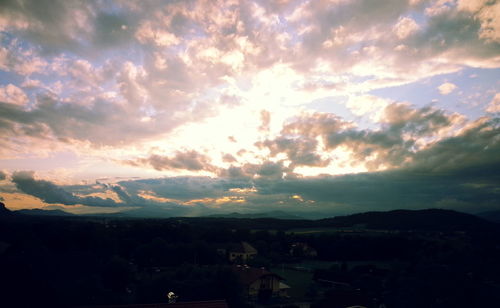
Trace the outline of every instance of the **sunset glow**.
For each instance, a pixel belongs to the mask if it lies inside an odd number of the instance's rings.
[[[10,209],[41,208],[90,213],[146,208],[162,209],[173,215],[203,215],[215,212],[254,212],[282,210],[316,216],[380,209],[444,207],[472,212],[486,211],[499,205],[500,143],[500,3],[494,0],[376,1],[366,0],[325,1],[284,0],[272,1],[69,1],[53,1],[47,10],[40,1],[7,1],[0,11],[0,197]]]

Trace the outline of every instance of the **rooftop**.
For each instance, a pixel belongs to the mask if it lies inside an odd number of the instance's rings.
[[[273,276],[279,279],[280,280],[285,280],[282,277],[263,268],[255,268],[247,266],[242,266],[238,265],[232,267],[233,273],[234,271],[237,275],[241,283],[245,285],[249,285],[255,281],[265,276]]]

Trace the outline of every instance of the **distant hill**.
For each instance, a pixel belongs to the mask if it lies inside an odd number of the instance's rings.
[[[35,209],[25,209],[14,211],[14,213],[19,214],[25,215],[42,216],[76,216],[73,214],[69,213],[62,210],[46,210],[37,208]]]
[[[304,218],[295,215],[289,214],[285,212],[281,211],[269,211],[271,212],[251,213],[246,213],[244,214],[236,212],[224,214],[214,214],[206,216],[206,217],[217,218],[238,218],[247,219],[266,218],[270,218],[290,220],[300,220]]]
[[[112,213],[88,214],[78,215],[81,216],[94,216],[110,218],[117,218],[124,219],[131,218],[129,219],[140,218],[154,218],[161,219],[175,217],[179,216],[183,216],[183,207],[175,208],[167,208],[152,206],[148,206],[146,207],[138,207],[133,209]]]
[[[123,219],[140,219],[144,218],[167,219],[182,219],[187,222],[200,223],[216,223],[234,227],[256,229],[264,229],[269,228],[271,220],[274,228],[283,230],[297,228],[349,228],[395,230],[436,231],[500,231],[500,224],[494,221],[500,221],[500,211],[483,213],[478,216],[450,210],[436,209],[414,210],[397,210],[382,212],[368,212],[316,220],[307,220],[295,215],[280,211],[276,211],[248,214],[234,212],[225,214],[214,214],[207,216],[189,217],[182,207],[174,208],[145,207],[117,213],[84,215],[76,215],[59,210],[47,210],[39,209],[10,211],[0,201],[0,217],[7,219],[38,217],[97,217]]]
[[[486,212],[483,212],[475,215],[486,220],[498,223],[500,223],[500,211],[490,211]]]
[[[371,229],[406,230],[436,230],[443,231],[466,230],[477,230],[498,229],[500,225],[488,221],[476,216],[456,211],[440,209],[427,209],[425,210],[396,210],[385,212],[369,212],[318,220],[317,225],[325,227],[347,227],[358,226]]]
[[[8,216],[12,215],[12,212],[8,209],[6,207],[4,203],[2,202],[0,202],[0,216]]]

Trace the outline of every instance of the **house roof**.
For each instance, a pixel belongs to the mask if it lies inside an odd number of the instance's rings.
[[[225,300],[213,300],[211,301],[197,301],[189,302],[167,303],[145,304],[119,305],[103,306],[95,306],[79,307],[82,308],[229,308]]]
[[[255,268],[244,266],[237,265],[232,267],[233,272],[237,275],[240,282],[245,285],[249,285],[258,280],[267,276],[271,276],[275,277],[280,280],[285,280],[282,277],[263,268]]]
[[[292,288],[290,286],[280,281],[279,284],[279,289],[281,290],[288,289]]]

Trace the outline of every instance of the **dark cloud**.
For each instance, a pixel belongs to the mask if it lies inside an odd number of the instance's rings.
[[[127,204],[131,204],[134,202],[134,198],[129,195],[123,188],[118,185],[111,185],[111,187],[110,187],[118,196],[123,202]]]
[[[35,106],[28,110],[16,105],[0,102],[0,130],[5,136],[12,135],[25,135],[37,138],[67,140],[71,139],[91,141],[96,146],[108,144],[121,144],[135,141],[143,137],[157,133],[162,129],[168,129],[176,125],[175,122],[159,124],[150,124],[142,123],[140,119],[128,117],[128,110],[116,103],[102,99],[96,99],[85,105],[74,102],[63,102],[51,93],[46,93],[38,95]],[[122,134],[124,130],[128,134]]]
[[[500,163],[500,119],[496,118],[492,119],[484,117],[477,120],[471,123],[456,137],[444,139],[425,150],[417,152],[414,156],[414,161],[411,165],[412,169],[439,173],[456,174],[456,176],[482,174],[485,176],[493,176],[492,179],[499,179],[493,175],[499,170],[496,168],[490,168]]]
[[[334,150],[342,145],[352,151],[352,157],[359,162],[366,162],[367,168],[375,170],[382,165],[400,166],[409,159],[419,150],[417,142],[420,138],[433,137],[442,129],[450,127],[459,116],[455,114],[448,114],[442,110],[431,107],[413,108],[410,104],[394,102],[385,107],[382,117],[381,129],[376,130],[360,129],[332,114],[322,113],[304,114],[291,120],[281,131],[281,136],[273,140],[267,140],[255,144],[260,147],[268,147],[272,156],[282,153],[287,154],[288,158],[292,163],[290,167],[301,166],[326,166],[330,161],[322,158],[318,153],[318,146],[317,137],[321,138],[327,150]]]
[[[267,178],[277,179],[281,179],[284,175],[284,173],[288,171],[289,169],[284,166],[282,162],[279,162],[265,161],[257,168],[256,173],[260,176]]]
[[[256,188],[253,193],[245,195],[247,202],[237,206],[242,211],[262,211],[278,209],[286,209],[291,212],[306,213],[325,216],[371,210],[385,210],[401,208],[415,209],[419,208],[444,207],[471,212],[478,212],[495,208],[500,200],[498,188],[500,184],[500,130],[498,121],[494,120],[487,121],[483,119],[473,124],[458,135],[438,142],[415,155],[412,162],[388,171],[332,176],[302,177],[293,174],[284,176],[288,169],[280,162],[266,162],[260,165],[247,164],[239,167],[233,166],[222,172],[220,178],[175,178],[134,181],[119,183],[130,191],[149,190],[160,196],[185,200],[221,197],[231,195],[231,188]],[[290,197],[295,195],[301,196],[302,202]]]
[[[158,197],[188,201],[193,199],[216,198],[223,196],[229,189],[236,188],[247,188],[251,187],[251,183],[248,179],[240,178],[235,179],[223,178],[195,177],[170,177],[170,178],[129,181],[119,182],[120,186],[125,187],[130,194],[137,194],[143,191],[154,193]]]
[[[92,24],[86,24],[88,19],[93,20],[93,8],[94,1],[83,2],[79,1],[50,1],[46,0],[36,1],[20,1],[12,0],[10,1],[2,1],[2,15],[9,20],[15,25],[19,25],[17,30],[26,37],[44,47],[47,51],[52,52],[66,49],[77,51],[79,47],[84,47],[78,42],[89,36],[89,30],[93,29]],[[16,19],[18,23],[14,22]]]
[[[95,19],[95,29],[97,29],[93,35],[93,40],[97,46],[110,47],[115,48],[126,43],[131,42],[133,38],[133,34],[136,30],[136,21],[131,16],[123,14],[111,14],[103,12],[100,12]]]
[[[316,201],[348,204],[358,211],[379,209],[440,207],[454,203],[459,204],[462,210],[477,212],[495,207],[500,200],[500,193],[497,188],[500,184],[500,127],[498,119],[491,120],[480,119],[457,136],[444,139],[424,150],[417,152],[413,157],[413,161],[399,168],[388,171],[337,176],[325,176],[309,178],[285,178],[281,181],[255,180],[255,184],[261,194],[299,194]]]
[[[443,13],[430,17],[424,29],[408,39],[405,43],[412,48],[418,48],[419,52],[414,57],[426,58],[433,57],[450,51],[456,55],[468,59],[487,59],[496,57],[500,48],[499,42],[493,42],[480,38],[481,26],[481,20],[469,12],[453,10],[448,10]]]
[[[251,178],[251,175],[246,174],[242,167],[234,166],[230,166],[229,168],[220,170],[219,173],[219,175],[223,177],[234,178]]]
[[[284,209],[292,213],[307,214],[318,217],[372,210],[435,208],[446,208],[457,209],[474,213],[494,209],[500,201],[500,123],[498,119],[481,118],[470,124],[455,136],[443,139],[415,153],[410,161],[396,168],[385,171],[334,176],[301,177],[295,174],[281,162],[266,161],[261,164],[246,164],[221,170],[219,178],[201,177],[176,177],[157,179],[122,181],[111,187],[125,203],[144,206],[152,205],[179,206],[174,203],[151,199],[145,199],[145,195],[183,202],[196,202],[188,211],[180,207],[177,212],[183,215],[206,214],[216,211],[242,211],[253,212]],[[80,198],[48,181],[35,180],[32,173],[16,172],[12,177],[19,190],[40,198],[49,203],[100,205],[113,201],[96,198]],[[245,202],[236,204],[229,202],[213,208],[213,199],[243,197]],[[418,134],[428,131],[417,125],[407,129]],[[440,115],[427,110],[419,110],[422,115],[433,115],[440,120]],[[85,191],[85,187],[77,188],[72,190]],[[400,123],[396,118],[387,122]],[[389,140],[380,143],[392,144]],[[362,134],[358,138],[369,138]],[[323,128],[316,131],[326,132]],[[418,124],[420,116],[415,118]],[[412,117],[411,112],[405,116]],[[308,132],[315,130],[309,127]]]
[[[120,206],[120,204],[109,198],[104,199],[97,197],[80,197],[73,194],[58,186],[51,182],[43,180],[35,180],[33,172],[20,171],[12,173],[12,181],[20,191],[38,198],[48,203],[61,203],[67,205],[74,205],[81,204],[89,206],[111,207]]]
[[[266,140],[255,144],[259,147],[265,147],[269,149],[271,156],[275,156],[280,153],[285,153],[291,162],[290,168],[294,168],[296,166],[326,166],[331,161],[327,159],[322,159],[320,155],[316,153],[318,145],[317,140],[308,137],[302,138],[292,138],[280,137],[273,140]]]
[[[423,137],[433,137],[442,129],[450,126],[455,115],[447,115],[444,111],[430,107],[425,107],[417,109],[411,108],[410,104],[402,103],[394,103],[387,106],[385,109],[382,129],[377,131],[349,129],[339,132],[336,131],[327,135],[325,140],[328,148],[333,149],[341,145],[348,147],[353,151],[355,159],[362,161],[373,154],[377,155],[376,159],[370,162],[370,167],[376,168],[380,165],[387,164],[398,167],[405,161],[413,156],[414,152],[418,150],[416,144],[419,139]]]
[[[238,166],[233,165],[226,169],[219,169],[217,174],[223,178],[228,178],[233,180],[238,179],[248,181],[250,181],[255,178],[278,179],[282,178],[294,170],[288,166],[285,166],[283,160],[277,161],[273,161],[267,160],[260,163],[248,163]]]
[[[103,5],[97,1],[71,1],[57,0],[53,1],[39,0],[17,1],[3,0],[2,5],[2,10],[0,14],[10,22],[10,30],[37,44],[47,53],[56,53],[68,51],[78,54],[83,54],[94,56],[98,49],[107,48],[115,48],[126,42],[130,42],[133,38],[137,21],[135,17],[120,9],[119,5],[108,3],[114,7]]]
[[[492,168],[497,173],[500,167],[500,163],[491,163],[479,168],[465,169],[461,170],[461,177],[457,174],[425,172],[410,169],[338,176],[328,176],[285,179],[281,181],[272,181],[256,180],[255,185],[259,193],[269,195],[283,194],[292,195],[296,194],[324,205],[322,211],[330,210],[333,214],[336,210],[335,204],[343,204],[352,212],[375,210],[384,210],[404,208],[414,209],[419,208],[442,207],[449,200],[453,200],[462,207],[459,209],[471,212],[478,212],[490,209],[494,209],[500,200],[500,195],[496,188],[500,184],[498,175],[492,176]]]

